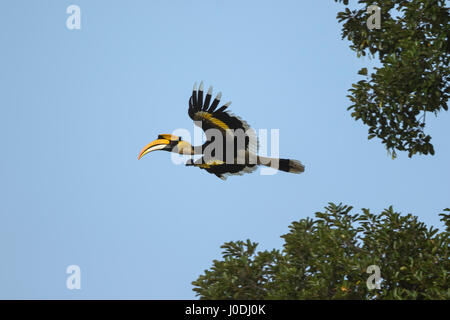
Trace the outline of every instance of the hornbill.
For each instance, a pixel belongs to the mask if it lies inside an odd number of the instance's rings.
[[[240,175],[254,171],[258,165],[263,165],[287,172],[296,173],[304,172],[305,168],[299,160],[271,158],[257,155],[258,143],[255,132],[244,120],[227,110],[231,102],[226,103],[218,108],[222,95],[220,91],[211,103],[212,93],[212,86],[208,90],[204,100],[203,81],[198,89],[195,83],[192,94],[189,100],[188,114],[195,124],[204,130],[206,137],[206,141],[203,145],[193,146],[180,137],[170,134],[160,134],[157,139],[145,146],[139,154],[138,159],[153,151],[163,150],[186,155],[204,155],[197,160],[190,159],[185,165],[198,167],[224,180],[230,175]]]

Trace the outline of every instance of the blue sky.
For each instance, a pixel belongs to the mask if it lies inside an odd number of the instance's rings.
[[[2,149],[0,160],[0,298],[78,299],[83,298],[189,299],[195,297],[190,283],[221,256],[220,245],[227,241],[250,239],[260,243],[260,249],[280,248],[289,223],[312,215],[331,201],[379,211],[392,204],[397,211],[416,214],[427,224],[441,227],[438,214],[449,205],[450,179],[449,113],[440,113],[439,118],[427,117],[436,152],[435,156],[417,156],[410,160],[405,153],[393,161],[377,139],[367,140],[367,128],[349,116],[347,89],[361,77],[356,74],[361,67],[375,65],[368,58],[359,59],[340,38],[340,27],[334,18],[341,6],[331,1],[238,1],[234,0],[156,1],[7,1],[0,3],[0,38],[2,45],[0,65],[0,135]],[[282,173],[270,176],[255,173],[223,181],[198,169],[173,165],[167,152],[155,152],[138,161],[137,156],[142,147],[161,133],[169,133],[178,128],[194,129],[186,111],[193,82],[201,80],[223,92],[224,101],[233,100],[231,110],[245,119],[256,129],[280,129],[280,155],[301,160],[307,170],[302,176]],[[66,285],[66,267],[73,264],[81,266],[82,290],[67,290]],[[81,7],[81,30],[68,30],[66,9],[71,3]]]

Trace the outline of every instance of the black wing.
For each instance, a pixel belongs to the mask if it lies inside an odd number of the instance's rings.
[[[255,132],[248,124],[248,123],[232,113],[227,109],[232,102],[225,103],[219,108],[221,97],[220,91],[211,103],[212,93],[212,87],[210,87],[204,99],[203,82],[201,82],[198,91],[195,83],[192,94],[189,100],[189,108],[188,112],[190,117],[196,125],[200,126],[205,132],[208,140],[209,139],[208,132],[209,129],[219,129],[224,135],[229,134],[233,134],[233,131],[240,129],[246,133],[245,149],[257,154],[258,144]]]

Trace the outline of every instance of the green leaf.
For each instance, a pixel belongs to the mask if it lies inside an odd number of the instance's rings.
[[[363,68],[359,70],[358,73],[359,75],[363,75],[366,76],[368,72],[367,69],[368,68]]]

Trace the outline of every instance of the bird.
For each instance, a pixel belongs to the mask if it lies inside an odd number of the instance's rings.
[[[193,156],[202,155],[198,160],[190,159],[186,162],[186,166],[198,167],[224,180],[229,176],[254,172],[258,166],[262,165],[286,172],[298,174],[304,172],[305,167],[300,161],[291,159],[273,158],[258,155],[258,141],[255,131],[249,126],[247,122],[232,113],[228,108],[231,104],[231,100],[219,107],[222,96],[220,91],[212,101],[213,86],[209,87],[204,100],[204,85],[202,80],[197,90],[197,83],[194,83],[192,94],[189,99],[188,115],[194,122],[198,126],[205,132],[206,140],[202,145],[194,146],[180,137],[172,134],[159,134],[157,139],[146,145],[139,153],[138,160],[148,153],[158,150]]]

